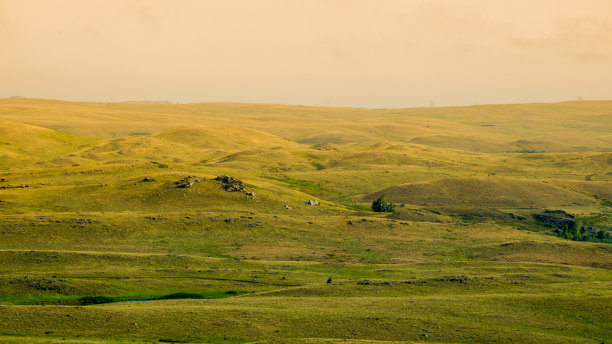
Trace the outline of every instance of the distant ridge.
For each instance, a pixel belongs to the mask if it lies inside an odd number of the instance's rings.
[[[428,146],[486,153],[587,152],[612,152],[612,101],[575,101],[571,102],[491,105],[374,110],[336,107],[324,107],[237,103],[202,103],[176,104],[152,102],[74,102],[20,98],[0,100],[0,119],[31,124],[82,137],[113,138],[159,133],[181,127],[195,125],[250,128],[292,141],[308,144],[327,143],[354,143],[387,141],[408,142]]]

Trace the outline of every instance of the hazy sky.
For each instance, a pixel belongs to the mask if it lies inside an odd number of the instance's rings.
[[[612,0],[194,0],[0,0],[0,97],[19,96],[73,100],[121,101],[126,100],[165,100],[175,102],[217,101],[262,102],[313,105],[342,105],[379,108],[392,107],[429,106],[431,99],[438,105],[456,105],[571,100],[581,95],[584,99],[612,99]]]

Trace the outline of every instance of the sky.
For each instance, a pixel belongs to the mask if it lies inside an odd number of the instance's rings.
[[[504,103],[549,102],[583,99],[612,99],[612,0],[201,0],[0,0],[0,97],[18,96],[83,101],[167,101],[175,103],[219,101],[386,108]]]

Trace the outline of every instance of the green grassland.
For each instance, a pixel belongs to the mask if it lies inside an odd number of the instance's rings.
[[[612,101],[377,110],[254,104],[77,103],[49,100],[16,98],[0,100],[0,343],[479,343],[612,343]],[[369,205],[380,196],[397,205],[393,213],[372,213]],[[550,214],[571,220],[571,225],[541,220]],[[231,176],[240,180],[218,180],[216,176]]]

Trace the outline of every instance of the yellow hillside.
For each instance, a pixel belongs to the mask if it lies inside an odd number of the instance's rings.
[[[383,194],[387,200],[397,203],[444,206],[456,205],[465,206],[515,208],[521,208],[536,207],[540,208],[557,207],[566,207],[574,205],[593,206],[599,202],[590,197],[542,182],[518,179],[494,177],[462,177],[437,180],[430,182],[399,185],[390,187],[365,196],[363,200],[372,201]]]
[[[383,343],[426,342],[575,343],[604,342],[609,338],[612,301],[612,202],[611,101],[382,110],[254,104],[84,103],[26,99],[2,99],[0,107],[0,342],[21,343],[189,343]],[[371,208],[372,201],[382,195],[394,204]]]
[[[262,131],[241,127],[201,126],[187,126],[159,133],[153,136],[169,141],[181,143],[204,149],[231,150],[242,149],[266,149],[278,147],[297,146],[292,142],[278,137]]]
[[[0,168],[5,168],[10,166],[28,163],[41,160],[46,160],[66,154],[90,146],[98,140],[92,139],[86,139],[44,128],[11,121],[0,120]]]
[[[175,104],[153,103],[84,103],[19,98],[21,99],[0,99],[0,119],[23,122],[81,136],[108,138],[156,133],[184,126],[197,126],[246,127],[266,132],[284,138],[309,144],[320,143],[342,143],[372,141],[403,141],[439,147],[485,152],[512,152],[531,151],[560,152],[610,151],[612,146],[612,120],[610,115],[612,101],[588,101],[545,104],[489,105],[458,107],[375,110],[334,107],[314,107],[262,104],[212,103]]]

